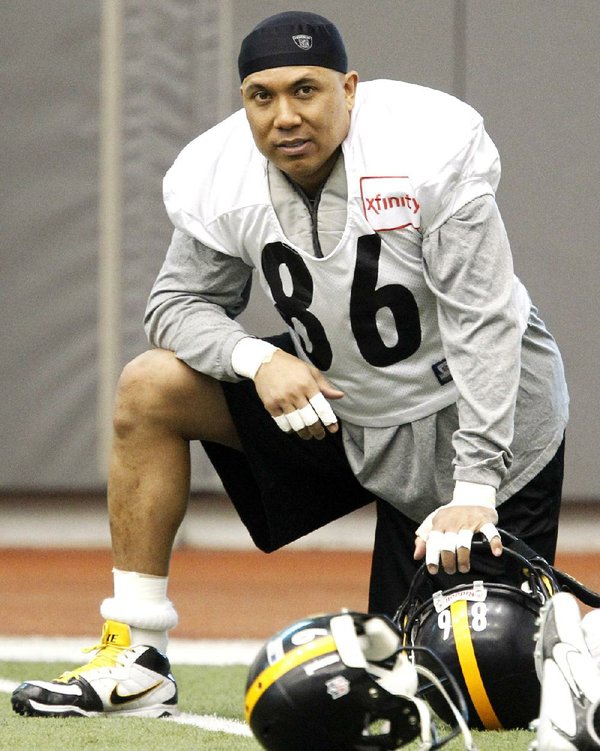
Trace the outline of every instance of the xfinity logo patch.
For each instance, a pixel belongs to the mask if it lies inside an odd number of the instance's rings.
[[[360,185],[363,212],[370,226],[376,231],[388,231],[401,229],[411,226],[418,230],[420,226],[420,206],[412,191],[412,187],[408,176],[370,176],[361,178]]]
[[[308,35],[301,34],[292,36],[294,42],[300,49],[304,50],[308,50],[312,48],[312,36]]]

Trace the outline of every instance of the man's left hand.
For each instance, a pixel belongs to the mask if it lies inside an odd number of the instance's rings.
[[[503,547],[496,525],[498,520],[497,510],[484,506],[448,504],[431,513],[418,528],[416,534],[414,560],[420,560],[425,556],[428,572],[435,575],[439,570],[440,562],[445,573],[452,574],[458,571],[464,574],[470,570],[470,556],[472,535],[480,531],[489,542],[492,554],[499,557],[502,553]]]

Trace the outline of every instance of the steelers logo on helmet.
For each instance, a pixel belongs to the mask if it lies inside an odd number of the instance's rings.
[[[398,749],[420,736],[422,748],[436,748],[462,732],[465,738],[465,748],[469,748],[472,741],[464,716],[435,676],[428,671],[425,680],[439,686],[451,717],[451,730],[443,736],[439,734],[427,703],[419,698],[421,668],[415,665],[411,655],[412,648],[402,647],[400,632],[388,618],[352,612],[343,612],[306,618],[297,622],[272,637],[261,649],[249,670],[245,696],[246,719],[256,739],[266,751],[360,751]],[[464,703],[459,697],[462,712],[466,714]]]
[[[487,544],[475,540],[472,550],[472,575],[432,576],[423,564],[414,578],[408,595],[394,619],[403,632],[406,643],[426,647],[436,653],[456,679],[467,702],[470,727],[478,729],[507,729],[526,728],[539,712],[540,688],[534,661],[534,642],[540,609],[544,602],[560,589],[553,568],[517,539],[500,530],[504,546],[503,556],[493,560]],[[435,705],[435,698],[428,699],[442,718],[448,716],[445,707]],[[457,581],[461,582],[454,587],[436,589],[440,582]]]

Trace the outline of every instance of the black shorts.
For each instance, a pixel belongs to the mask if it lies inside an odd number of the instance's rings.
[[[346,459],[340,431],[321,440],[303,440],[294,434],[285,434],[277,426],[260,401],[252,380],[236,383],[222,382],[228,406],[240,437],[244,453],[213,443],[202,443],[239,515],[256,546],[266,552],[271,552],[373,501],[377,503],[377,524],[374,545],[369,600],[369,611],[393,615],[406,594],[411,581],[420,563],[413,560],[415,530],[418,525],[388,503],[378,499],[358,483]],[[529,484],[499,507],[499,526],[521,538],[550,562],[554,561],[562,487],[564,446],[560,447],[555,457]],[[294,353],[291,337],[286,334],[268,340],[285,350]]]
[[[357,482],[346,459],[340,432],[327,434],[323,440],[303,440],[296,435],[283,433],[263,406],[251,380],[236,383],[222,382],[225,397],[243,447],[244,453],[213,443],[202,443],[240,517],[257,547],[266,552],[271,552],[373,501],[374,497]],[[282,349],[294,353],[291,337],[286,334],[268,339]]]

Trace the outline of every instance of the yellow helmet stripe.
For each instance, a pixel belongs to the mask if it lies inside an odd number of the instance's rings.
[[[337,651],[336,645],[332,636],[324,636],[316,639],[304,645],[299,646],[288,652],[278,661],[264,669],[256,678],[246,692],[245,703],[245,711],[246,721],[249,722],[252,713],[257,702],[273,683],[297,666],[304,664],[317,657]]]
[[[480,673],[474,649],[468,622],[468,604],[466,600],[457,600],[450,607],[455,645],[467,689],[476,711],[485,728],[491,730],[503,729],[496,715],[488,696]]]

